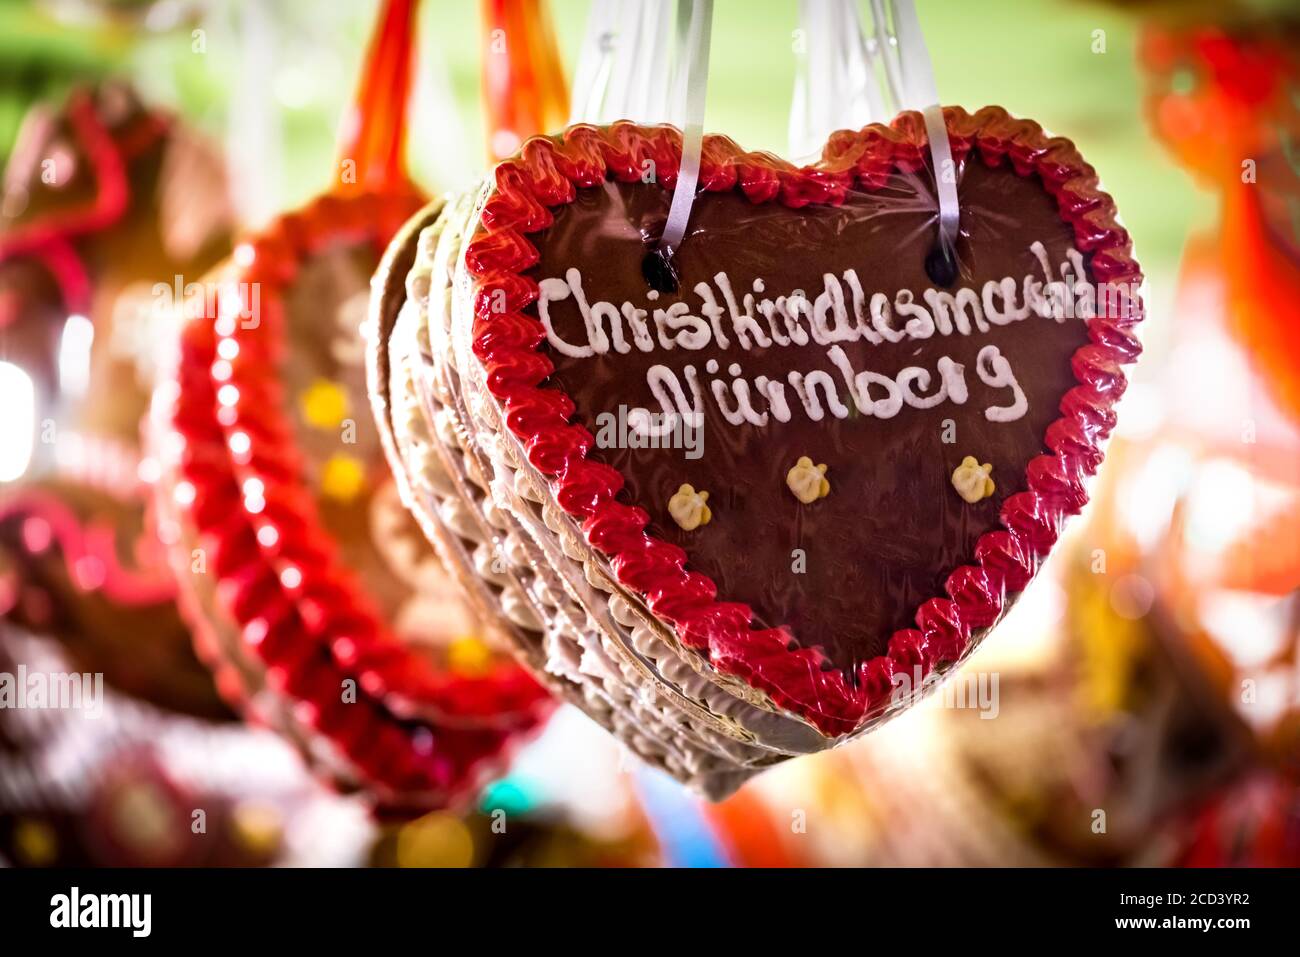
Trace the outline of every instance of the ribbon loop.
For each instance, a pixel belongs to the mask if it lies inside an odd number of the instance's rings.
[[[790,124],[791,155],[804,161],[813,161],[832,132],[846,126],[857,128],[873,122],[887,123],[899,112],[916,109],[923,114],[935,178],[938,213],[938,242],[927,262],[927,272],[940,285],[950,285],[956,276],[955,246],[959,228],[959,207],[954,163],[930,60],[913,0],[870,0],[870,31],[864,24],[859,0],[800,0],[800,18],[805,42],[796,77]]]
[[[703,125],[706,97],[713,0],[693,0],[689,3],[679,3],[675,44],[678,55],[674,65],[674,113],[683,117],[682,157],[669,214],[658,248],[664,259],[669,265],[685,235],[698,181],[702,156]]]
[[[903,109],[919,109],[923,114],[934,173],[939,210],[939,245],[927,260],[927,269],[932,279],[941,285],[950,285],[956,278],[955,246],[959,228],[959,204],[956,186],[956,169],[934,78],[932,64],[920,26],[913,0],[891,0],[905,102],[901,105]]]
[[[673,122],[683,131],[681,160],[668,217],[656,249],[647,255],[642,271],[652,286],[665,292],[677,287],[672,261],[686,233],[700,173],[713,5],[713,0],[677,0],[675,29],[670,29],[671,6],[661,0],[609,0],[593,3],[576,75],[571,123],[606,124],[622,118],[645,124]],[[667,69],[671,51],[672,69]]]

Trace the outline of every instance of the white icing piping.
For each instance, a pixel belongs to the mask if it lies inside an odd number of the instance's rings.
[[[893,294],[865,291],[855,269],[822,274],[823,290],[812,297],[801,288],[773,298],[761,297],[768,287],[762,279],[752,281],[753,292],[737,299],[732,279],[723,271],[691,290],[700,302],[696,311],[685,301],[664,302],[657,290],[647,291],[645,309],[632,302],[615,303],[598,299],[588,292],[580,269],[566,268],[564,278],[550,277],[539,282],[538,312],[551,348],[570,358],[581,359],[610,353],[627,354],[633,351],[731,349],[733,339],[743,353],[775,346],[831,345],[864,340],[873,346],[941,336],[987,334],[993,329],[1036,316],[1062,323],[1069,319],[1087,320],[1134,293],[1117,284],[1092,285],[1086,278],[1082,258],[1074,249],[1067,251],[1066,260],[1053,270],[1042,243],[1036,241],[1028,247],[1041,269],[1041,276],[1007,277],[986,282],[979,288],[963,287],[950,291],[928,287],[920,296],[906,288]],[[581,317],[580,327],[572,314],[565,323],[557,321],[556,303],[567,303],[564,311]],[[567,338],[580,328],[585,342]]]
[[[1071,249],[1054,272],[1043,244],[1034,241],[1028,249],[1042,273],[987,281],[979,291],[965,286],[952,292],[929,288],[918,298],[912,290],[867,295],[854,269],[822,275],[824,290],[813,299],[802,290],[756,300],[767,288],[760,278],[738,302],[732,280],[722,271],[693,290],[700,303],[697,316],[686,301],[663,303],[655,290],[646,293],[647,308],[596,300],[585,290],[581,270],[568,268],[564,279],[548,278],[539,283],[539,314],[551,348],[574,359],[631,351],[731,349],[732,337],[743,354],[776,346],[822,345],[832,368],[787,372],[781,382],[762,376],[746,380],[740,362],[729,362],[724,375],[718,358],[706,359],[702,372],[690,363],[677,372],[663,363],[650,366],[645,381],[667,420],[701,423],[707,396],[729,424],[761,427],[791,420],[793,409],[801,408],[811,421],[851,416],[850,404],[865,416],[890,419],[905,408],[927,410],[946,402],[962,406],[969,397],[966,367],[947,355],[939,356],[934,370],[911,365],[892,375],[856,370],[840,344],[865,341],[872,346],[933,338],[982,336],[1033,316],[1063,323],[1067,318],[1090,319],[1123,288],[1106,285],[1095,287],[1087,280],[1081,255]],[[984,409],[987,420],[1002,423],[1017,421],[1029,410],[1027,400],[1006,357],[992,344],[981,348],[973,372],[986,387],[1009,390],[1011,402]],[[566,329],[577,331],[579,314],[586,344],[568,339],[557,330],[554,303],[569,302]],[[635,408],[628,419],[650,420],[656,413]],[[847,402],[837,390],[836,372],[846,387]]]

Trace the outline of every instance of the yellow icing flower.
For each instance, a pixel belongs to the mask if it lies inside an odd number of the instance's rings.
[[[952,474],[951,483],[958,493],[967,503],[974,504],[993,494],[995,490],[995,484],[990,475],[992,468],[990,463],[980,464],[974,456],[966,456]]]
[[[829,494],[830,488],[829,481],[825,478],[826,464],[814,464],[808,456],[802,456],[797,461],[795,466],[788,471],[786,478],[786,484],[798,500],[805,504],[809,504]]]
[[[327,497],[344,502],[352,501],[365,487],[365,472],[361,462],[353,456],[342,454],[335,454],[326,462],[321,480],[322,491]]]
[[[668,508],[673,519],[683,530],[691,531],[702,525],[708,524],[711,519],[711,511],[707,505],[708,491],[697,492],[690,484],[682,484],[675,495],[670,498]]]
[[[321,378],[314,381],[301,395],[301,409],[304,420],[314,427],[321,429],[332,429],[337,427],[348,414],[349,405],[347,393],[341,386],[329,380]]]

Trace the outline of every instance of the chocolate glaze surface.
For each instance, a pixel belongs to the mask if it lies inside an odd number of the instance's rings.
[[[941,355],[965,365],[969,399],[928,409],[905,407],[890,419],[860,415],[822,344],[741,349],[724,316],[729,348],[638,350],[575,359],[543,345],[556,367],[550,382],[574,397],[578,421],[598,435],[597,414],[627,408],[661,409],[645,377],[651,365],[665,364],[685,382],[684,366],[695,365],[704,393],[703,456],[692,461],[681,449],[595,447],[590,456],[618,468],[626,480],[620,497],[649,511],[652,534],[685,548],[690,566],[714,579],[721,599],[747,602],[760,626],[787,626],[799,645],[822,648],[830,663],[843,668],[882,653],[892,631],[910,625],[919,603],[943,593],[943,582],[954,567],[971,561],[978,536],[997,526],[1001,499],[1026,487],[1025,466],[1039,452],[1062,395],[1075,384],[1069,358],[1088,339],[1084,322],[1032,316],[988,331],[874,345],[864,340],[840,343],[854,369],[892,376],[907,366],[920,366],[936,377]],[[647,238],[659,235],[672,195],[656,184],[614,184],[579,190],[575,202],[554,209],[555,223],[534,238],[541,255],[534,279],[562,278],[571,266],[581,270],[586,298],[652,309],[683,300],[701,316],[697,283],[711,281],[725,270],[738,298],[761,278],[771,299],[801,288],[811,300],[823,290],[823,274],[855,269],[866,297],[910,288],[919,302],[931,283],[924,262],[934,243],[935,217],[930,176],[896,173],[881,191],[852,192],[843,206],[793,209],[777,204],[752,204],[737,191],[701,195],[693,210],[690,230],[675,260],[681,290],[649,303],[642,268]],[[1013,277],[1019,291],[1025,277],[1045,278],[1029,245],[1044,244],[1056,277],[1074,238],[1040,181],[975,161],[960,166],[961,229],[959,286],[980,290],[986,281]],[[715,377],[730,385],[732,362],[750,383],[759,375],[784,383],[788,372],[828,371],[850,416],[811,422],[787,381],[790,422],[734,426],[721,415],[709,391]],[[1028,412],[1014,423],[989,422],[984,409],[1011,404],[1011,390],[986,386],[976,374],[976,357],[984,345],[998,346],[1028,398]],[[951,474],[967,454],[992,464],[997,493],[972,506],[951,486]],[[802,455],[829,466],[830,495],[806,506],[786,486],[786,473]],[[684,532],[668,514],[667,501],[683,482],[709,492],[710,523]],[[557,333],[571,344],[587,343],[582,316],[572,297],[549,308]],[[717,359],[719,375],[705,374],[707,360]]]

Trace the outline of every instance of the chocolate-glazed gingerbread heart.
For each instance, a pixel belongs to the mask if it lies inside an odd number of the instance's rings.
[[[532,140],[517,159],[501,165],[464,258],[473,350],[487,396],[501,409],[506,429],[609,574],[718,679],[803,718],[830,737],[853,731],[901,703],[897,686],[963,659],[1029,580],[1068,516],[1087,500],[1082,482],[1098,465],[1124,379],[1118,364],[1136,358],[1140,275],[1112,202],[1071,143],[990,107],[974,115],[946,110],[961,204],[959,275],[950,287],[937,286],[925,269],[937,218],[920,117],[833,136],[820,165],[799,170],[716,137],[708,141],[690,230],[676,257],[677,290],[650,289],[642,265],[667,213],[679,151],[676,131],[619,124],[604,130],[577,126],[555,140]],[[678,427],[673,448],[646,447],[647,411]]]

